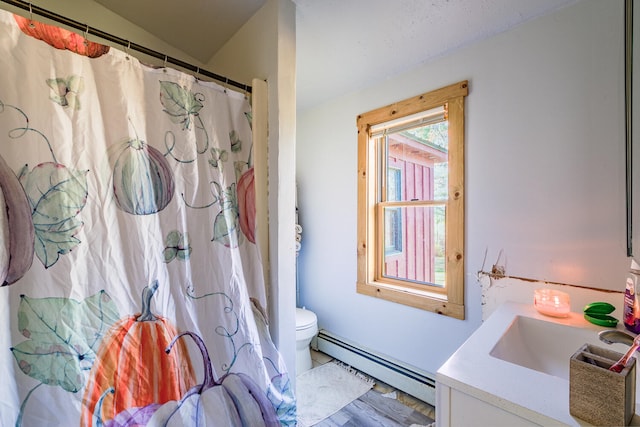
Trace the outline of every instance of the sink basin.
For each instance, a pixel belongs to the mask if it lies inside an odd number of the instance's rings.
[[[609,345],[602,342],[598,339],[597,333],[592,330],[523,316],[515,316],[513,321],[489,353],[493,357],[531,369],[568,380],[569,376],[569,364],[570,358],[583,344],[588,343],[623,353],[627,350],[622,344]]]
[[[565,318],[548,317],[538,312],[532,304],[522,304],[507,302],[500,306],[456,351],[436,372],[436,407],[440,414],[440,425],[517,425],[521,426],[543,425],[586,426],[584,422],[570,414],[570,398],[569,369],[571,356],[586,343],[621,353],[627,352],[628,344],[608,344],[599,340],[598,334],[605,328],[587,322],[582,313],[572,312]],[[635,416],[630,425],[640,426],[640,416]],[[640,385],[640,371],[637,371],[636,384]],[[617,329],[624,332],[624,326],[618,325]],[[640,390],[636,390],[636,397],[640,396]]]

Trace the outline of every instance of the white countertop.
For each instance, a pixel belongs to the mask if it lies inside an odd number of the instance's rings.
[[[593,330],[593,339],[591,343],[618,351],[624,352],[627,347],[621,344],[610,346],[598,340],[598,332],[607,329],[587,322],[581,313],[571,313],[567,318],[555,318],[539,314],[532,305],[513,303],[505,303],[497,309],[441,367],[436,374],[436,381],[541,425],[557,424],[561,423],[572,426],[589,425],[583,421],[569,414],[569,380],[551,375],[491,356],[490,352],[518,315],[570,326],[578,327],[585,330],[585,336],[590,337]],[[640,425],[640,418],[636,414],[631,425]],[[568,352],[567,363],[573,353],[578,350],[579,346]],[[636,403],[636,412],[640,408],[640,404]],[[618,329],[625,329],[618,324]]]

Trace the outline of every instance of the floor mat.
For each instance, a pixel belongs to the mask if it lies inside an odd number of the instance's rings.
[[[373,387],[374,381],[358,373],[346,366],[334,362],[330,362],[319,366],[301,374],[296,379],[297,415],[298,427],[309,427],[332,415],[365,393]]]

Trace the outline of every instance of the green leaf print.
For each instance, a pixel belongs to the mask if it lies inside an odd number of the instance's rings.
[[[222,169],[222,163],[228,161],[228,153],[225,149],[210,148],[210,158],[208,161],[210,165],[214,168],[218,168]]]
[[[173,230],[167,234],[165,241],[165,248],[163,253],[166,264],[176,258],[182,261],[185,261],[189,259],[192,249],[190,245],[188,233],[185,232],[184,234],[177,230]]]
[[[73,235],[77,234],[84,224],[76,218],[72,218],[62,223],[55,225],[35,225],[35,232],[36,237],[35,244],[35,254],[47,268],[56,263],[59,258],[59,255],[63,255],[69,252],[82,242]]]
[[[239,181],[244,172],[247,170],[247,162],[241,161],[235,161],[234,164],[234,169],[235,173],[236,181]]]
[[[243,235],[240,231],[239,216],[237,209],[233,208],[226,208],[218,213],[214,221],[213,236],[212,240],[220,243],[227,247],[234,248],[239,246],[243,241]]]
[[[231,147],[231,151],[235,153],[241,151],[242,147],[242,142],[239,136],[235,130],[232,130],[229,134],[230,141]]]
[[[179,86],[177,83],[166,81],[160,81],[161,90],[160,91],[160,100],[165,112],[169,115],[172,122],[182,125],[183,130],[190,129],[193,118],[191,116],[197,116],[199,111],[203,108],[202,100],[195,94],[184,87]]]
[[[105,291],[101,291],[79,302],[69,298],[32,298],[22,295],[18,311],[18,330],[28,339],[10,348],[22,372],[44,384],[60,387],[69,392],[78,392],[83,386],[85,381],[83,371],[89,370],[95,358],[95,353],[105,332],[120,318],[116,306]]]
[[[79,111],[80,105],[79,94],[84,90],[84,82],[81,76],[73,75],[67,78],[62,78],[46,79],[47,85],[51,88],[52,92],[49,99],[64,107],[69,107]]]
[[[86,204],[87,194],[87,182],[86,177],[87,171],[77,171],[56,163],[43,163],[33,168],[30,172],[22,173],[20,179],[31,206],[36,238],[35,247],[35,253],[45,267],[49,267],[56,263],[60,254],[66,254],[81,242],[75,236],[79,231],[83,224],[77,217]]]
[[[221,210],[216,216],[213,226],[213,236],[212,240],[220,243],[227,247],[232,248],[238,247],[243,241],[243,235],[240,231],[239,214],[237,200],[236,187],[235,183],[224,189],[220,184],[214,181],[213,184],[216,190]]]
[[[12,348],[13,353],[21,370],[26,374],[44,384],[58,386],[69,392],[78,392],[82,387],[84,383],[84,378],[82,374],[81,362],[76,354],[70,353],[64,348],[56,344],[46,343],[41,344],[30,341],[25,341]]]

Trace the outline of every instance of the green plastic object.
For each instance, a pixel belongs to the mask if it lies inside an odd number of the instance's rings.
[[[584,318],[591,323],[599,326],[608,327],[615,327],[619,320],[609,315],[611,313],[616,309],[612,304],[605,302],[594,302],[585,306],[584,311]]]

